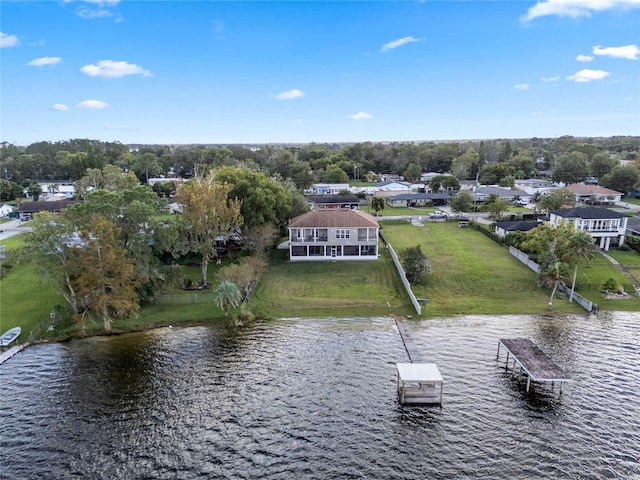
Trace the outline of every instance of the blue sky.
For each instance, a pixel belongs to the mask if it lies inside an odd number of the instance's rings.
[[[401,141],[576,136],[640,135],[640,0],[442,1],[320,1],[250,2],[105,0],[36,2],[3,0],[0,4],[1,139],[15,144],[83,138],[130,143],[228,143]]]

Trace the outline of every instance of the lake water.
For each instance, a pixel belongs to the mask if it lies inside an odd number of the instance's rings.
[[[395,363],[409,361],[393,319],[291,320],[260,324],[234,333],[219,327],[167,328],[115,337],[89,338],[68,343],[31,346],[0,367],[2,420],[0,474],[5,479],[207,479],[212,478],[463,479],[635,479],[640,478],[640,320],[637,313],[618,313],[595,316],[469,316],[412,323],[413,337],[425,361],[437,363],[445,381],[443,407],[400,407],[396,392]],[[557,388],[536,387],[527,395],[524,379],[512,379],[496,361],[498,338],[528,337],[534,341],[573,378],[560,395]]]

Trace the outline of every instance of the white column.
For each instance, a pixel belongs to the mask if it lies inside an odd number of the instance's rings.
[[[605,240],[605,246],[604,250],[607,251],[609,250],[610,244],[610,237],[606,237]]]
[[[600,239],[599,246],[600,249],[604,249],[604,247],[605,237],[601,237]]]

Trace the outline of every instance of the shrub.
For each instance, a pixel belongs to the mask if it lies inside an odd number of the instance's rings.
[[[610,278],[602,284],[599,290],[603,293],[620,292],[622,289],[620,285],[612,278]]]
[[[412,283],[419,284],[423,281],[425,275],[431,271],[431,265],[429,259],[422,251],[420,245],[407,248],[401,251],[399,257],[406,274],[407,279]]]

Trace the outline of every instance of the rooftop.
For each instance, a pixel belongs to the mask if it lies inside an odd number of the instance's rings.
[[[320,209],[311,211],[292,219],[289,224],[289,228],[378,228],[379,224],[372,215],[358,210],[333,208],[325,209]]]

